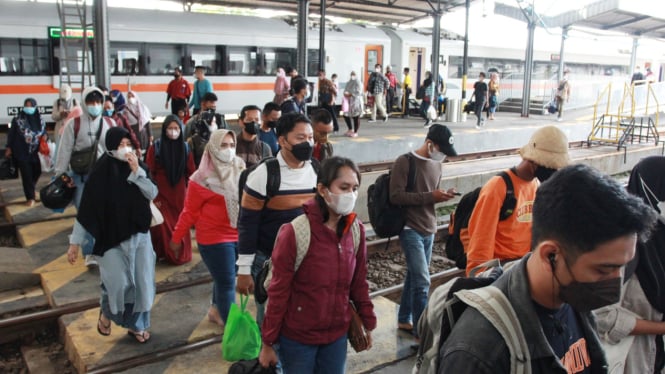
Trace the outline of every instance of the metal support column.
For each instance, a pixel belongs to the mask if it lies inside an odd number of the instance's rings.
[[[634,72],[636,67],[636,63],[637,51],[639,43],[639,36],[635,35],[634,37],[633,35],[633,41],[631,54],[630,61],[630,68],[629,75],[632,75]]]
[[[434,96],[432,99],[432,104],[436,107],[438,106],[439,80],[438,81],[439,73],[440,42],[440,35],[441,9],[441,0],[437,0],[437,8],[433,15],[434,25],[433,23],[432,44],[432,82],[434,85]]]
[[[109,57],[109,38],[108,15],[107,0],[94,0],[93,4],[94,40],[95,47],[93,51],[94,57],[94,71],[96,84],[105,86],[110,90],[111,84],[110,80]]]
[[[529,18],[528,29],[528,38],[525,59],[524,79],[523,86],[522,106],[521,117],[528,117],[529,115],[531,90],[531,86],[533,66],[534,40],[535,30],[536,24],[533,19],[533,9],[530,20]]]
[[[308,72],[307,71],[307,40],[308,20],[310,0],[299,0],[298,5],[297,36],[298,34],[297,45],[297,63],[296,68],[300,76],[307,77]]]
[[[325,70],[325,45],[326,23],[325,17],[326,13],[326,0],[320,0],[320,19],[319,42],[319,70]]]
[[[562,34],[560,50],[559,57],[559,62],[557,76],[557,85],[563,78],[563,73],[565,65],[564,56],[565,42],[568,37],[568,32],[570,28],[571,27],[567,25],[562,28]]]
[[[466,17],[465,26],[464,44],[463,51],[463,56],[462,79],[462,108],[465,103],[466,95],[467,78],[468,70],[468,45],[469,23],[469,18],[470,0],[466,0],[465,6],[466,12],[465,19]]]

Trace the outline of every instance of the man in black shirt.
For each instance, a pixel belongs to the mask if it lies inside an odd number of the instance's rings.
[[[479,76],[479,80],[474,84],[474,91],[471,97],[475,97],[475,106],[474,110],[477,117],[477,121],[476,128],[479,129],[484,125],[484,119],[482,118],[482,114],[485,107],[488,103],[488,85],[484,82],[485,76],[485,72],[480,72]]]

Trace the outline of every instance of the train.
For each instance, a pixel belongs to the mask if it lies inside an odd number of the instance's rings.
[[[246,104],[260,105],[272,99],[276,68],[296,66],[297,29],[290,19],[110,7],[108,11],[110,47],[109,62],[112,89],[135,90],[156,115],[165,114],[166,88],[176,67],[181,67],[186,78],[192,83],[194,66],[207,67],[207,76],[219,98],[217,109],[225,113],[236,113]],[[0,15],[0,124],[8,123],[20,108],[26,96],[35,98],[42,113],[48,113],[57,95],[61,81],[60,46],[64,34],[75,47],[67,52],[71,55],[80,54],[85,42],[94,50],[94,35],[70,30],[62,34],[56,3],[4,1]],[[325,38],[325,68],[329,75],[337,73],[342,88],[353,70],[366,80],[376,63],[392,66],[400,80],[403,67],[410,67],[412,80],[419,84],[431,66],[432,37],[422,30],[351,23],[329,23]],[[520,75],[523,70],[524,46],[481,46],[472,44],[469,48],[469,77],[471,86],[479,71],[497,71],[504,77],[513,95],[519,95]],[[615,52],[567,53],[566,64],[578,76],[604,80],[609,76],[628,75],[629,56]],[[448,85],[446,95],[453,98],[460,97],[463,44],[461,40],[441,39],[439,72]],[[549,45],[542,50],[537,44],[535,53],[534,80],[545,91],[558,70],[558,45]],[[318,29],[310,28],[308,35],[308,71],[299,73],[314,82],[319,68]],[[69,64],[70,73],[74,78],[81,66]]]

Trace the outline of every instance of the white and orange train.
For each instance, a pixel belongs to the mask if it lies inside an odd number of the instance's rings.
[[[165,114],[166,87],[176,66],[180,66],[191,83],[194,66],[203,65],[208,69],[207,75],[219,97],[218,110],[232,114],[247,104],[261,105],[273,97],[272,91],[277,67],[296,66],[296,27],[281,19],[244,16],[113,8],[109,8],[110,52],[109,61],[112,88],[126,91],[130,85],[155,114]],[[0,11],[0,124],[6,124],[26,97],[33,97],[47,111],[57,97],[60,80],[60,50],[61,34],[57,9],[54,3],[3,1]],[[375,63],[390,64],[400,76],[403,67],[410,66],[412,80],[420,82],[431,65],[431,37],[410,29],[399,29],[351,24],[336,24],[327,31],[325,47],[325,66],[329,76],[336,72],[343,87],[352,70],[367,80],[367,70],[372,70]],[[469,51],[469,76],[471,85],[478,72],[495,69],[505,78],[518,76],[523,69],[524,47],[520,45],[513,48],[477,46],[471,44]],[[567,63],[579,76],[598,77],[628,74],[629,56],[616,53],[600,56],[596,53],[567,55]],[[448,84],[448,96],[458,96],[461,82],[462,42],[458,40],[442,40],[440,72]],[[558,44],[547,50],[535,49],[535,85],[545,87],[558,68],[552,56],[558,53]],[[310,29],[308,41],[308,77],[315,77],[319,65],[318,30]],[[69,30],[68,34],[79,49],[69,50],[69,54],[78,54],[84,40],[82,33]],[[69,72],[76,78],[78,67],[75,63]],[[505,83],[519,89],[521,84],[514,80]],[[94,49],[94,38],[85,39]]]

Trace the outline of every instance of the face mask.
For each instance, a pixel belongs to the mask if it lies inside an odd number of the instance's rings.
[[[380,70],[382,69],[378,68],[374,70],[376,71],[375,72],[379,73],[382,71]]]
[[[126,154],[133,152],[133,151],[132,147],[128,146],[124,147],[123,147],[111,152],[111,155],[115,158],[121,161],[127,161],[126,156]]]
[[[115,110],[104,110],[104,115],[110,117],[113,115],[114,111]]]
[[[117,100],[117,97],[112,97],[112,101],[114,104]]]
[[[272,129],[277,127],[277,122],[275,121],[269,121],[268,123],[267,121],[267,126]]]
[[[357,76],[356,78],[356,75],[351,75],[351,80],[356,80]]]
[[[34,115],[36,108],[34,107],[24,107],[23,110],[24,113],[28,115]]]
[[[561,285],[556,275],[554,275],[559,285],[559,298],[564,302],[570,305],[575,310],[579,312],[586,312],[619,302],[621,294],[622,279],[621,277],[595,282],[578,282],[573,275],[567,262],[564,257],[564,264],[574,281],[568,285]]]
[[[308,141],[304,141],[304,142],[293,145],[291,151],[290,151],[297,160],[302,161],[306,161],[311,159],[312,154],[313,150],[312,145]]]
[[[538,166],[534,174],[537,179],[541,182],[542,182],[546,181],[549,177],[557,171],[556,169],[549,168],[541,166]]]
[[[103,110],[101,105],[87,105],[87,110],[90,116],[95,117],[97,117],[102,113],[102,109]]]
[[[175,140],[177,140],[178,139],[180,135],[180,131],[176,129],[169,129],[171,130],[167,130],[167,135],[170,139]]]
[[[244,128],[247,133],[251,135],[255,135],[257,134],[258,124],[257,124],[254,122],[250,122],[248,123],[244,123]]]
[[[130,98],[128,100],[130,104],[135,105],[137,104],[137,99],[134,97]]]
[[[342,216],[346,216],[352,212],[357,198],[357,193],[356,191],[345,193],[336,194],[331,192],[328,189],[328,194],[330,198],[330,202],[326,201],[329,207],[336,213]]]
[[[429,153],[430,159],[434,160],[432,161],[442,162],[445,160],[446,156],[443,152],[436,150],[430,143]]]
[[[235,155],[235,148],[228,147],[230,148],[218,149],[214,150],[213,154],[215,158],[225,163],[228,163],[232,161]]]
[[[181,76],[182,75],[176,74],[174,76],[175,79],[179,79]]]

